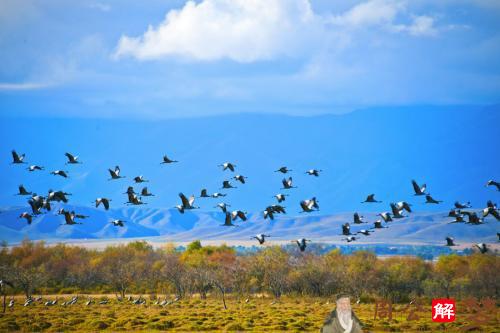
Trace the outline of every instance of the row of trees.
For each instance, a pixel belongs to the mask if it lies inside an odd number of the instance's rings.
[[[23,293],[27,296],[38,293],[115,293],[123,298],[127,293],[142,294],[175,294],[180,297],[197,294],[204,299],[211,291],[220,294],[225,305],[225,294],[230,293],[242,298],[257,293],[266,293],[278,298],[284,294],[319,296],[331,296],[343,291],[358,297],[369,299],[380,297],[399,302],[422,296],[437,297],[498,297],[499,285],[500,258],[493,255],[474,254],[469,256],[447,255],[439,257],[435,263],[412,257],[377,258],[372,252],[360,251],[345,256],[337,249],[322,256],[309,253],[290,253],[277,246],[266,247],[254,254],[238,256],[232,248],[225,246],[201,246],[199,241],[192,242],[185,251],[179,253],[171,243],[157,250],[145,242],[131,242],[126,245],[110,246],[101,251],[66,245],[47,246],[42,242],[25,241],[18,246],[9,248],[5,246],[0,249],[0,278],[14,283],[14,293]]]

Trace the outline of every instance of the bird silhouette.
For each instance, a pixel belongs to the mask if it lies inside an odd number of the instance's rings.
[[[259,243],[261,245],[265,243],[265,238],[270,237],[271,237],[270,235],[260,234],[257,235],[250,238],[253,239],[257,239],[257,240]]]
[[[167,155],[164,155],[163,157],[163,161],[159,164],[166,164],[175,163],[179,162],[177,160],[173,160],[167,157]]]
[[[347,241],[348,243],[351,242],[356,241],[354,240],[358,239],[357,237],[353,236],[348,236],[348,237],[341,239]]]
[[[136,182],[134,183],[140,183],[149,182],[149,180],[147,180],[141,175],[139,176],[134,177],[134,179],[132,179]]]
[[[468,216],[468,221],[464,223],[468,224],[471,224],[476,225],[483,224],[483,219],[478,217],[476,213],[477,212],[461,211],[460,210],[461,214]]]
[[[384,221],[385,222],[391,222],[393,221],[391,217],[390,213],[386,212],[382,212],[384,213],[380,213],[376,215],[380,216]]]
[[[488,215],[492,215],[496,220],[500,220],[500,216],[499,211],[492,207],[487,207],[483,209],[483,217],[487,217]]]
[[[14,150],[11,151],[13,160],[12,164],[26,164],[25,160],[24,162],[25,156],[25,154],[24,153],[20,155]]]
[[[426,192],[426,184],[424,184],[421,186],[419,186],[415,180],[412,180],[412,183],[415,194],[413,194],[418,196],[422,195],[426,195],[425,190]]]
[[[319,210],[319,206],[317,203],[316,197],[313,197],[313,198],[301,201],[300,204],[300,206],[302,209],[301,213],[306,212],[312,212],[316,210]]]
[[[434,204],[438,204],[444,201],[440,200],[435,200],[431,195],[427,195],[425,196],[426,200],[425,203],[428,204],[426,203]]]
[[[457,246],[454,242],[454,238],[448,236],[448,237],[445,238],[446,242],[447,242],[446,246]]]
[[[148,189],[149,188],[145,187],[141,190],[141,196],[146,196],[144,197],[153,196],[155,195],[153,194],[149,192],[148,193]]]
[[[485,186],[495,186],[497,189],[497,191],[500,191],[500,182],[495,181],[493,180],[489,180],[486,184]]]
[[[105,210],[109,210],[110,204],[111,199],[103,198],[97,198],[95,201],[95,207],[98,208],[101,203],[104,206]]]
[[[378,220],[374,222],[374,229],[375,229],[388,228],[386,227],[385,227],[382,225],[382,221]]]
[[[229,182],[231,181],[225,180],[224,179],[223,184],[221,189],[225,189],[238,188],[234,186]]]
[[[19,218],[24,218],[28,222],[29,226],[32,222],[33,215],[32,215],[27,212],[24,212],[20,214]]]
[[[307,242],[311,242],[311,240],[303,238],[299,239],[296,240],[291,242],[293,242],[296,243],[299,248],[300,252],[304,252],[307,246]]]
[[[466,221],[464,220],[462,215],[456,215],[455,218],[455,220],[448,223],[451,223],[449,224],[454,223],[463,223]]]
[[[54,201],[67,203],[68,201],[67,196],[71,196],[71,193],[69,193],[61,191],[57,191],[49,190],[49,192],[47,198],[48,201]]]
[[[50,174],[60,176],[64,178],[68,178],[68,171],[59,170],[55,170],[55,171],[50,172]]]
[[[360,216],[356,211],[353,216],[353,223],[355,224],[357,224],[368,223],[363,221],[363,216]]]
[[[462,209],[471,208],[470,202],[465,203],[461,203],[457,201],[454,204],[455,208],[458,209]]]
[[[365,201],[361,202],[362,203],[380,203],[383,201],[378,201],[374,198],[375,194],[369,194],[366,199]]]
[[[292,177],[287,178],[289,179],[284,178],[282,181],[283,187],[282,189],[289,189],[296,188],[298,187],[294,186],[293,185]]]
[[[446,217],[455,217],[461,214],[455,209],[451,209]]]
[[[70,153],[66,152],[65,155],[67,157],[68,161],[67,160],[66,164],[80,164],[82,163],[78,161],[79,156],[75,156]]]
[[[312,176],[318,177],[320,172],[322,172],[322,170],[312,169],[308,170],[305,173]]]
[[[277,170],[273,171],[276,172],[280,172],[284,174],[288,173],[289,172],[294,171],[290,169],[289,170],[286,166],[282,166],[284,167],[281,167]]]
[[[213,208],[220,208],[224,214],[225,213],[227,212],[227,207],[230,207],[230,205],[225,203],[219,203]]]
[[[243,184],[245,184],[247,177],[246,177],[242,175],[235,175],[237,176],[232,177],[236,180],[242,183]]]
[[[236,165],[229,162],[225,162],[225,163],[218,165],[219,166],[223,168],[223,172],[224,171],[228,169],[233,172],[235,171],[235,169]]]
[[[274,220],[274,215],[273,208],[270,206],[268,206],[263,212],[264,219],[270,218],[268,219],[273,220]]]
[[[239,218],[243,221],[246,221],[247,219],[246,215],[247,213],[240,210],[236,210],[231,212],[231,217],[234,222],[237,218]]]
[[[76,215],[74,211],[71,212],[65,211],[64,212],[65,223],[63,224],[69,225],[82,224],[80,223],[75,222],[75,215]]]
[[[277,199],[278,203],[280,203],[286,200],[286,196],[288,196],[288,194],[284,194],[278,193],[280,194],[276,194],[274,197]]]
[[[32,194],[32,192],[28,192],[25,187],[21,184],[18,186],[19,192],[18,191],[17,195],[23,195],[21,196],[30,195]]]
[[[236,225],[232,224],[232,220],[231,213],[227,212],[225,214],[225,219],[224,224],[221,225],[224,226],[234,226]]]
[[[405,210],[409,213],[413,212],[412,211],[411,208],[411,204],[410,204],[405,201],[400,201],[395,204],[396,208],[400,211]]]
[[[349,223],[346,223],[341,226],[342,230],[342,235],[347,235],[345,236],[352,235],[352,233],[350,231],[350,227]]]
[[[200,207],[196,207],[192,204],[194,204],[195,199],[194,195],[190,196],[189,200],[182,192],[178,194],[181,199],[182,203],[182,206],[184,210],[187,210],[196,209]]]
[[[392,217],[395,218],[403,218],[407,216],[401,214],[402,210],[398,209],[398,208],[394,203],[390,203],[390,205],[392,212]]]
[[[27,170],[31,172],[38,170],[40,171],[45,169],[44,168],[44,167],[36,165],[32,165],[28,167]]]
[[[124,204],[131,205],[142,205],[147,203],[142,202],[141,198],[135,194],[129,193],[128,196],[128,201]]]
[[[488,246],[484,243],[477,243],[479,244],[474,244],[474,247],[478,248],[480,252],[480,253],[484,254],[488,252],[489,252],[489,250]]]
[[[111,223],[115,226],[122,227],[124,227],[124,223],[125,221],[118,219],[114,219],[116,220],[113,220],[109,223]]]
[[[125,176],[121,176],[120,174],[121,170],[119,166],[117,165],[114,170],[110,169],[108,169],[108,171],[110,174],[111,178],[107,180],[114,180],[122,178],[125,178]]]

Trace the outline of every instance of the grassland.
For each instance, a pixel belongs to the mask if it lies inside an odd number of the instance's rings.
[[[119,331],[249,331],[261,332],[282,331],[318,331],[327,315],[334,307],[332,301],[322,298],[283,297],[279,303],[268,297],[252,297],[247,301],[233,297],[227,299],[228,310],[224,310],[222,302],[214,296],[202,300],[198,298],[189,298],[164,306],[155,305],[148,299],[147,304],[137,305],[126,302],[119,302],[110,297],[110,304],[103,305],[97,304],[85,305],[86,299],[82,297],[76,305],[64,306],[60,304],[71,297],[59,297],[57,306],[44,306],[46,299],[27,307],[23,307],[23,297],[15,298],[15,305],[0,316],[0,331],[44,331],[49,332],[72,331],[96,331],[100,330]],[[394,312],[391,322],[386,318],[374,320],[375,304],[354,304],[353,308],[358,317],[363,321],[366,332],[458,332],[468,324],[460,317],[465,318],[465,314],[458,313],[457,320],[453,323],[441,324],[432,322],[430,305],[423,306],[423,312],[415,312],[421,317],[417,320],[407,321],[408,312]],[[497,332],[498,317],[481,326],[481,332]],[[99,301],[102,296],[94,296],[94,300]],[[406,305],[398,305],[395,309],[404,307]],[[498,312],[493,316],[498,316]]]

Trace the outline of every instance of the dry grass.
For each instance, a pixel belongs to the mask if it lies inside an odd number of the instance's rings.
[[[0,315],[0,331],[44,331],[49,332],[72,331],[95,331],[99,330],[120,331],[252,331],[261,332],[284,331],[318,331],[327,315],[334,307],[332,302],[322,298],[283,297],[280,302],[275,303],[273,299],[261,297],[251,298],[248,303],[230,296],[227,301],[228,309],[224,310],[221,301],[214,296],[204,300],[197,298],[190,298],[162,307],[153,304],[148,300],[148,305],[135,305],[128,302],[120,303],[113,299],[106,305],[93,304],[89,306],[84,305],[86,299],[82,299],[75,305],[63,307],[60,303],[71,297],[59,297],[59,305],[47,307],[41,302],[27,307],[22,306],[23,298],[16,298],[16,303],[13,308],[8,308],[6,314]],[[457,321],[446,325],[432,322],[430,305],[424,306],[425,312],[419,312],[420,319],[415,321],[406,321],[407,313],[393,313],[393,320],[381,319],[373,320],[375,304],[362,304],[353,306],[355,312],[365,325],[365,332],[457,332],[465,325],[462,313],[458,312]],[[498,317],[482,327],[481,332],[496,332]],[[100,300],[99,296],[93,299]]]

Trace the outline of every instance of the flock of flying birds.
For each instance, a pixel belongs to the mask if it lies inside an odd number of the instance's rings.
[[[388,223],[401,218],[407,217],[404,212],[412,213],[411,204],[405,201],[390,203],[391,212],[383,212],[378,214],[381,219],[374,222],[372,228],[361,230],[352,234],[349,222],[342,225],[342,236],[347,236],[342,239],[349,243],[359,239],[358,234],[368,236],[377,229],[389,228],[381,223]],[[479,214],[471,209],[470,202],[465,203],[455,202],[447,217],[454,218],[450,223],[464,223],[474,225],[484,224],[484,218],[490,215],[500,222],[500,215],[496,204],[489,200],[486,207]],[[30,196],[28,203],[31,207],[32,213],[24,212],[19,216],[31,224],[33,217],[42,214],[42,209],[50,211],[52,201],[67,203],[70,193],[50,189],[46,197],[28,191],[23,185],[19,185],[19,195]],[[285,201],[287,196],[286,191],[296,188],[293,184],[292,176],[284,177],[282,182],[284,193],[279,193],[274,196],[278,203],[266,207],[263,211],[263,218],[273,220],[276,214],[286,214],[285,207],[280,204]],[[213,208],[220,208],[225,215],[223,226],[235,226],[234,222],[239,219],[243,221],[247,221],[247,212],[240,210],[228,211],[229,204],[222,202]],[[128,200],[125,204],[130,205],[140,205],[144,204],[142,197],[154,196],[144,186],[140,193],[136,193],[133,186],[128,186],[126,193]],[[426,184],[420,185],[412,179],[413,190],[415,196],[425,196],[426,204],[439,204],[443,201],[434,199],[427,191]],[[180,214],[200,207],[194,206],[195,196],[186,197],[183,193],[178,193],[182,203],[175,206]],[[301,213],[308,213],[320,210],[317,198],[313,197],[300,201]],[[88,218],[88,216],[75,213],[60,208],[57,213],[64,216],[66,225],[82,224],[74,220]],[[117,180],[127,177],[121,175],[120,167],[116,165],[114,169],[108,169],[110,176],[109,180]],[[95,207],[103,206],[105,210],[109,210],[111,199],[100,197],[95,199]],[[202,189],[199,198],[224,198],[226,194],[216,192],[209,195],[206,189]],[[14,149],[12,152],[13,164],[25,164],[25,154],[18,154]],[[301,251],[305,251],[309,239],[303,238],[293,241]],[[235,172],[236,165],[230,162],[226,162],[218,166],[224,171]],[[76,155],[65,153],[67,160],[66,164],[81,164]],[[69,172],[64,170],[53,170],[50,174],[65,178],[69,177]],[[261,246],[270,235],[264,234],[259,234],[251,238],[258,241]],[[359,224],[368,223],[357,213],[353,214],[353,224]],[[489,251],[488,246],[484,243],[474,244],[482,254]],[[247,177],[238,174],[230,178],[245,185]],[[361,203],[378,203],[382,202],[375,199],[375,194],[371,194]],[[322,170],[310,169],[304,173],[318,178]],[[228,180],[223,180],[222,189],[232,189],[237,188]],[[44,167],[37,165],[31,165],[26,169],[30,172],[44,170]],[[495,187],[500,192],[500,183],[490,179],[485,185]],[[179,162],[164,155],[161,164],[169,164]],[[135,184],[149,182],[141,175],[133,178]],[[125,221],[117,219],[110,222],[115,226],[123,228]],[[292,171],[284,166],[274,171],[285,175]],[[447,246],[455,246],[454,239],[450,236],[446,237]],[[500,233],[496,233],[500,241]]]

